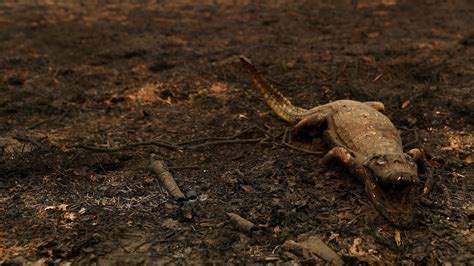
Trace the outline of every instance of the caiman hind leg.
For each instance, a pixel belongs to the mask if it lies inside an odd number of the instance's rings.
[[[362,102],[365,104],[369,106],[378,111],[383,113],[385,111],[385,107],[383,103],[378,101],[369,101],[365,102]]]
[[[326,165],[333,161],[338,162],[348,169],[361,183],[366,183],[369,174],[365,168],[361,165],[357,159],[355,154],[343,147],[334,147],[322,157],[320,161],[320,165]]]
[[[292,132],[295,135],[302,135],[310,137],[314,137],[321,136],[324,130],[327,123],[327,116],[324,111],[317,107],[312,109],[311,108],[312,113],[301,120],[293,127]]]
[[[431,191],[433,184],[433,175],[432,170],[426,158],[424,151],[418,148],[408,150],[407,154],[411,156],[412,158],[416,163],[418,167],[419,171],[425,175],[426,179],[423,191],[423,196],[426,196]]]

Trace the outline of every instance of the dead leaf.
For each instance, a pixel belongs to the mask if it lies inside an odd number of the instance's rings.
[[[429,164],[433,167],[435,168],[439,168],[447,163],[445,161],[442,157],[436,156],[434,157],[433,157],[429,160]]]
[[[187,219],[189,221],[193,219],[193,214],[191,210],[187,210],[183,213],[183,217]]]
[[[473,206],[469,206],[465,208],[466,212],[466,214],[470,217],[474,217],[474,204]]]
[[[176,220],[169,218],[170,219],[166,219],[162,224],[162,226],[163,226],[168,229],[176,230],[180,227],[180,223]]]
[[[43,209],[45,210],[56,210],[65,211],[68,205],[66,204],[58,204],[60,205],[55,205],[47,206]]]
[[[58,206],[57,204],[57,209],[62,211],[66,211],[66,208],[69,206],[66,204],[59,204]]]
[[[71,212],[65,212],[63,216],[63,218],[70,221],[74,221],[77,217],[77,215],[75,213]]]
[[[368,263],[371,264],[382,265],[381,260],[380,258],[371,253],[370,249],[368,252],[364,250],[364,248],[362,244],[362,239],[360,238],[355,238],[353,244],[350,249],[349,254],[357,257],[362,261],[370,262]]]
[[[381,73],[377,75],[373,80],[373,82],[374,82],[380,79],[383,75],[383,73]]]
[[[288,61],[286,64],[286,68],[294,68],[296,64],[296,62],[294,61]]]
[[[469,164],[472,164],[474,161],[474,156],[469,156],[467,157],[463,160],[463,161]]]
[[[350,254],[352,255],[356,255],[360,254],[363,248],[362,247],[362,239],[360,238],[356,238],[355,240],[354,238],[353,244],[350,249]]]
[[[273,229],[273,233],[278,234],[280,234],[282,231],[279,225],[275,226]]]
[[[418,43],[417,45],[416,43],[416,48],[421,49],[433,49],[436,47],[433,44],[429,43]]]
[[[150,176],[151,175],[147,175],[143,177],[145,183],[150,183],[154,182],[154,177]]]
[[[210,89],[211,94],[219,94],[228,92],[229,90],[228,86],[226,84],[218,82],[213,84],[212,85]]]
[[[140,74],[142,75],[146,74],[150,72],[149,65],[147,64],[140,64],[136,65],[136,66],[132,68],[132,72],[136,74]]]
[[[339,234],[332,232],[331,233],[331,234],[327,241],[328,243],[335,239],[337,240],[335,241],[338,241],[339,235]]]
[[[378,32],[370,32],[372,33],[368,33],[367,36],[370,38],[374,38],[379,36],[381,34]]]
[[[398,247],[402,246],[401,245],[401,237],[400,232],[397,228],[395,231],[395,236],[394,234],[395,241]]]
[[[334,265],[343,265],[343,261],[339,255],[319,238],[320,237],[314,236],[310,236],[305,240],[301,242],[296,242],[292,240],[286,240],[282,247],[290,251],[296,251],[298,254],[302,254],[304,258],[309,258],[307,259],[316,258],[321,258],[327,261],[332,263]]]
[[[411,100],[407,100],[403,102],[401,106],[401,109],[405,109],[409,107],[411,102],[409,101]]]

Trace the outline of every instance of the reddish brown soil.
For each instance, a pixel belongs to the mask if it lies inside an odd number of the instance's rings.
[[[0,13],[0,262],[9,263],[34,261],[53,262],[140,264],[173,262],[252,263],[298,262],[312,264],[321,260],[281,248],[285,240],[299,240],[302,234],[318,236],[349,263],[363,262],[408,263],[473,262],[473,189],[472,162],[474,91],[474,4],[471,0],[381,1],[266,1],[256,4],[246,1],[129,1],[140,4],[112,4],[119,1],[76,1],[82,4],[58,4],[53,1],[1,1]],[[416,221],[412,228],[400,230],[388,224],[371,206],[362,186],[340,167],[317,167],[320,157],[281,146],[281,134],[287,126],[270,111],[235,63],[238,54],[246,54],[279,85],[279,89],[298,105],[308,107],[338,99],[379,100],[386,104],[387,114],[401,131],[407,149],[421,145],[434,158],[436,184],[431,197],[441,206],[433,207],[416,204]],[[241,139],[258,139],[258,143],[238,143],[206,145],[192,149],[188,147],[208,140],[185,145],[178,151],[151,145],[136,146],[116,151],[98,152],[77,147],[81,145],[112,148],[131,143],[154,141],[177,143],[201,138],[230,136],[247,128]],[[168,164],[179,186],[192,200],[177,203],[166,192],[147,166],[150,153],[156,153]],[[251,233],[240,232],[228,219],[226,212],[234,212],[258,225],[258,229]],[[295,139],[292,145],[315,151],[328,150],[319,140],[311,142]],[[396,242],[397,229],[402,241]]]

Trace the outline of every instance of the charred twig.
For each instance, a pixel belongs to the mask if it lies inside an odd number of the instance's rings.
[[[189,166],[180,166],[168,167],[169,170],[180,170],[195,169],[199,169],[201,168],[197,165],[191,165]]]
[[[272,129],[272,128],[264,124],[264,127],[266,128],[262,128],[258,126],[255,126],[254,129],[256,129],[256,130],[261,132],[262,133],[266,136],[269,137],[276,138],[279,136],[275,136],[270,133],[270,132]]]
[[[142,146],[156,146],[166,148],[172,150],[179,150],[185,148],[191,149],[195,149],[203,146],[224,144],[247,143],[254,143],[259,142],[263,139],[235,139],[238,137],[248,132],[255,127],[250,127],[238,132],[233,135],[225,137],[209,137],[196,139],[182,142],[175,144],[159,141],[150,141],[131,143],[111,148],[107,147],[87,146],[89,145],[80,144],[69,147],[70,148],[79,148],[99,152],[115,152],[128,149],[135,147]],[[194,143],[196,142],[204,142],[202,143],[188,146],[186,145]]]
[[[409,146],[414,144],[418,144],[419,147],[420,142],[419,144],[419,139],[418,134],[416,128],[417,130],[416,126],[415,128],[411,129],[408,130],[412,131],[415,138],[415,140],[410,142],[403,145],[403,148],[409,147]]]
[[[255,224],[240,216],[234,213],[227,213],[227,215],[232,223],[239,229],[246,232],[250,232],[255,228]]]
[[[274,135],[269,133],[270,132],[263,132],[268,140],[270,138],[274,141],[275,141],[284,135],[285,131],[282,131]]]
[[[206,142],[187,147],[189,149],[195,149],[206,146],[213,145],[232,144],[236,144],[241,143],[239,144],[252,143],[257,143],[262,141],[266,139],[264,138],[257,138],[253,139],[231,139],[221,140]]]
[[[81,144],[76,145],[69,147],[72,148],[78,148],[99,152],[114,152],[128,149],[133,147],[144,146],[156,146],[166,148],[172,150],[178,150],[178,147],[173,144],[157,141],[150,141],[146,142],[139,142],[126,144],[118,147],[111,148],[103,147],[89,146]]]
[[[281,142],[282,143],[288,143],[286,142],[287,136],[288,134],[292,134],[290,133],[289,132],[289,127],[286,127],[284,131],[283,136]]]
[[[13,138],[19,141],[26,142],[32,144],[37,147],[45,147],[45,146],[36,140],[35,140],[30,137],[19,135],[17,135],[13,137]]]
[[[268,80],[276,85],[282,86],[283,87],[287,87],[291,85],[287,84],[286,84],[276,80],[274,78],[268,77],[267,78]]]
[[[300,151],[306,153],[313,155],[320,155],[323,153],[321,152],[317,152],[302,148],[297,147],[288,143],[292,141],[291,140],[292,135],[289,127],[287,127],[282,134],[280,134],[275,138],[277,138],[282,135],[284,135],[283,136],[280,143],[274,143],[279,146],[284,146],[294,150]],[[288,142],[287,140],[288,137]]]
[[[29,130],[35,129],[35,128],[39,127],[39,126],[49,122],[58,119],[56,120],[60,120],[63,119],[66,115],[67,114],[63,114],[58,117],[55,117],[44,120],[34,124],[27,128]]]
[[[419,202],[424,206],[431,208],[438,208],[442,207],[442,204],[436,201],[429,199],[427,196],[423,195],[419,197]]]
[[[169,171],[165,163],[161,160],[157,159],[156,155],[155,154],[151,154],[150,159],[150,167],[158,176],[160,181],[168,192],[172,195],[174,199],[179,200],[185,200],[186,198],[176,183],[173,177]]]
[[[298,151],[313,155],[320,155],[324,153],[322,152],[313,151],[306,149],[297,147],[288,143],[284,142],[280,143],[274,143],[279,146],[284,146],[292,149]]]
[[[242,130],[233,135],[224,137],[208,137],[195,139],[181,142],[177,143],[176,146],[183,146],[197,142],[203,142],[217,140],[229,140],[234,139],[252,130],[253,128],[254,127],[250,127]]]
[[[345,71],[348,64],[348,60],[346,59],[343,66],[340,71],[337,72],[336,75],[335,74],[332,80],[332,83],[336,83],[339,78]]]

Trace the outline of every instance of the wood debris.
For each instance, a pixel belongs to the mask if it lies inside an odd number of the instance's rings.
[[[185,196],[176,183],[173,177],[170,172],[169,172],[166,164],[161,160],[157,159],[156,155],[155,154],[151,154],[150,159],[150,168],[157,174],[160,181],[168,192],[171,194],[174,199],[179,200],[183,200],[187,198]]]
[[[242,217],[237,214],[233,213],[227,213],[227,215],[232,223],[239,229],[245,232],[250,232],[255,228],[255,224]]]
[[[292,252],[296,252],[302,254],[304,258],[321,258],[335,265],[343,265],[343,261],[339,255],[327,245],[317,236],[310,236],[305,240],[301,242],[296,242],[292,240],[287,240],[281,247]]]

